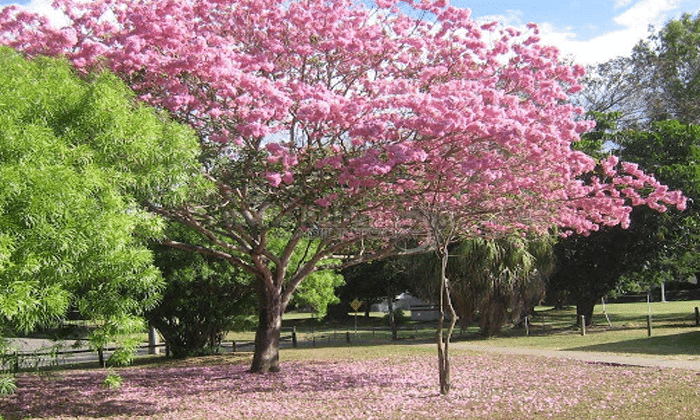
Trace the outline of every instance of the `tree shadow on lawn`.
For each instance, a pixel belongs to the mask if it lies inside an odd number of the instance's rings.
[[[700,330],[690,332],[668,335],[625,340],[616,342],[569,348],[564,349],[570,351],[583,351],[640,354],[663,355],[675,355],[700,356]]]
[[[351,367],[335,362],[285,362],[282,372],[262,375],[248,373],[248,364],[223,364],[167,366],[155,366],[143,368],[127,368],[115,370],[124,380],[118,389],[108,389],[103,385],[107,370],[84,370],[68,371],[53,375],[27,374],[20,375],[17,380],[18,390],[14,396],[0,397],[0,414],[5,420],[26,418],[73,417],[100,418],[110,416],[128,417],[165,415],[190,408],[190,402],[205,399],[216,400],[218,395],[229,401],[239,398],[244,399],[253,394],[283,392],[326,392],[350,390],[365,386],[390,386],[395,378],[387,374],[353,371]]]

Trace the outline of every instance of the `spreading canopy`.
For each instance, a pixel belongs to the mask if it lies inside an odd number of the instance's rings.
[[[680,194],[670,194],[649,177],[627,164],[619,177],[612,160],[605,163],[603,176],[584,184],[579,176],[594,169],[595,161],[570,147],[590,125],[575,119],[582,111],[567,103],[567,95],[580,89],[577,80],[583,68],[561,64],[556,49],[540,44],[534,24],[526,34],[492,24],[479,26],[465,9],[452,8],[441,1],[409,3],[415,9],[428,11],[430,19],[418,20],[399,12],[391,1],[381,1],[374,10],[348,0],[283,2],[274,0],[216,1],[142,1],[102,0],[88,3],[60,0],[55,3],[70,17],[70,26],[53,30],[39,18],[7,7],[2,14],[2,42],[29,53],[64,54],[80,69],[106,65],[122,76],[143,99],[165,109],[197,129],[204,145],[214,152],[206,169],[229,186],[242,183],[256,186],[256,192],[223,191],[244,218],[272,202],[283,208],[277,214],[287,216],[303,205],[312,209],[297,217],[308,227],[351,204],[354,211],[371,208],[375,227],[396,224],[396,211],[431,201],[463,214],[465,230],[477,235],[480,229],[508,230],[562,225],[583,233],[601,224],[627,223],[629,210],[622,197],[662,209],[664,203],[681,204]],[[256,223],[282,223],[279,215]],[[247,164],[234,174],[230,169],[242,160]],[[647,188],[656,191],[644,197],[637,193]]]

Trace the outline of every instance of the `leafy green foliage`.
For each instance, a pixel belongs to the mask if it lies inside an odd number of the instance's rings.
[[[112,390],[120,388],[123,382],[123,378],[118,374],[110,370],[105,378],[103,382],[103,386],[107,388]]]
[[[577,315],[585,315],[586,323],[590,325],[594,306],[599,303],[601,298],[617,287],[623,274],[641,270],[653,255],[652,244],[644,240],[644,228],[633,216],[633,221],[629,229],[623,229],[619,227],[606,227],[585,237],[576,235],[565,238],[554,247],[557,267],[547,283],[547,292],[551,300],[557,300],[561,303],[573,302],[577,307]]]
[[[653,122],[648,130],[643,131],[627,130],[619,133],[620,153],[623,158],[638,163],[641,168],[653,173],[663,183],[674,189],[680,189],[689,198],[687,209],[681,213],[672,209],[663,214],[652,214],[640,208],[637,219],[646,228],[646,237],[655,244],[655,255],[646,266],[645,275],[653,278],[652,285],[673,279],[684,280],[700,271],[700,262],[698,244],[700,240],[700,125],[687,124],[674,120]],[[650,286],[649,282],[643,286]]]
[[[9,375],[5,374],[0,374],[0,396],[5,396],[15,394],[17,387],[14,376]]]
[[[316,316],[320,319],[326,316],[328,306],[340,302],[340,300],[335,293],[336,289],[344,284],[344,277],[332,270],[323,270],[311,274],[301,282],[293,297],[292,302],[299,306],[308,305],[313,309]]]
[[[694,17],[687,13],[677,19],[669,21],[663,28],[636,46],[632,57],[635,63],[635,69],[642,77],[642,85],[645,86],[647,114],[651,121],[675,119],[685,123],[700,123],[700,106],[697,101],[700,96],[700,33],[700,13]]]
[[[610,149],[617,147],[614,143],[614,134],[618,126],[617,121],[622,116],[621,112],[602,112],[590,111],[587,115],[588,118],[595,120],[596,124],[594,128],[581,136],[580,141],[574,144],[574,147],[599,160],[601,160],[609,156]]]
[[[180,357],[207,354],[217,351],[226,332],[233,330],[240,330],[251,326],[250,316],[254,314],[255,300],[254,290],[250,285],[253,279],[251,275],[226,261],[196,253],[158,245],[153,247],[155,255],[155,263],[161,270],[166,283],[161,302],[146,313],[146,318],[163,335],[174,357]],[[171,222],[166,232],[169,237],[194,243],[202,240],[194,230]]]
[[[492,336],[498,333],[509,320],[518,321],[536,306],[544,296],[544,278],[551,270],[553,264],[552,255],[552,239],[548,237],[527,238],[514,236],[497,239],[476,238],[455,243],[449,247],[449,256],[446,275],[450,282],[451,297],[459,318],[460,326],[465,328],[478,318],[481,333],[486,336]],[[424,285],[415,289],[422,291],[421,295],[429,299],[436,295],[437,284],[434,280],[439,272],[439,260],[432,254],[427,254],[417,259],[415,279]]]
[[[141,342],[134,334],[142,332],[145,330],[143,319],[129,314],[124,314],[120,316],[113,315],[99,325],[97,329],[91,333],[88,340],[90,347],[96,350],[101,350],[109,347],[114,344],[115,337],[119,337],[117,350],[112,353],[107,361],[110,365],[125,366],[130,365],[133,360],[135,352]]]
[[[321,270],[313,272],[301,281],[290,301],[297,306],[310,306],[318,318],[322,318],[326,315],[328,306],[339,301],[335,293],[336,289],[344,284],[343,276],[332,270]],[[290,256],[288,266],[292,269],[287,272],[286,284],[294,276],[295,272],[305,264],[308,258],[316,253],[320,245],[320,241],[311,237],[302,237]],[[268,239],[270,247],[273,251],[281,253],[292,235],[280,229],[274,229]],[[332,258],[325,258],[324,265],[334,265],[340,261]]]
[[[664,281],[676,279],[685,280],[700,270],[697,245],[700,241],[700,126],[670,120],[652,122],[647,129],[614,131],[609,134],[618,146],[617,152],[623,160],[637,163],[643,170],[655,174],[656,178],[671,189],[680,189],[689,199],[687,209],[682,212],[671,209],[662,214],[640,206],[632,211],[630,228],[624,231],[618,227],[605,228],[586,237],[570,237],[556,245],[557,269],[549,284],[549,294],[563,301],[568,300],[576,302],[578,314],[590,319],[595,304],[608,293],[629,290],[646,290]]]
[[[155,237],[162,230],[161,222],[139,207],[140,200],[171,202],[181,199],[184,188],[196,168],[197,141],[189,130],[166,119],[149,108],[137,105],[132,94],[117,78],[107,73],[90,75],[86,81],[75,76],[67,64],[59,60],[40,58],[28,61],[9,49],[0,49],[0,58],[0,183],[0,280],[0,319],[13,328],[26,331],[62,318],[69,307],[76,307],[83,316],[103,321],[106,326],[127,320],[156,303],[161,283],[159,272],[153,265],[151,252],[144,245],[146,239]]]

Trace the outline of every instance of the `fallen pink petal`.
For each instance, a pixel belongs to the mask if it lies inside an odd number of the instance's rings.
[[[601,365],[569,360],[538,357],[459,352],[453,357],[452,390],[448,396],[439,395],[433,356],[402,356],[360,359],[354,358],[283,362],[283,371],[276,374],[251,374],[243,357],[223,356],[195,367],[184,362],[179,365],[121,369],[116,372],[124,379],[121,388],[109,389],[102,385],[105,375],[103,370],[70,370],[48,375],[24,374],[18,378],[19,391],[16,395],[0,399],[0,411],[5,419],[92,419],[97,418],[128,419],[136,418],[163,419],[463,419],[615,418],[620,413],[628,414],[646,406],[654,407],[660,418],[697,418],[700,414],[700,406],[687,406],[687,413],[663,413],[663,407],[656,397],[671,389],[684,389],[695,399],[700,396],[698,372],[684,370]]]

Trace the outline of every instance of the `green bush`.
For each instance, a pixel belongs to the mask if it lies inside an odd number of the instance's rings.
[[[154,244],[155,265],[160,268],[166,283],[161,302],[146,313],[146,318],[150,324],[156,328],[165,340],[173,357],[180,358],[217,353],[226,332],[251,327],[252,322],[248,319],[255,313],[255,297],[254,290],[250,285],[253,279],[239,268],[223,260],[191,252]],[[168,236],[189,243],[199,243],[202,239],[197,232],[172,222],[167,229]]]
[[[14,376],[5,374],[0,376],[0,396],[5,396],[14,394],[17,388]],[[0,415],[0,420],[2,419]]]
[[[405,312],[402,309],[398,308],[393,311],[394,317],[394,322],[397,327],[403,326],[407,324],[411,317],[406,316]],[[387,326],[391,326],[391,322],[389,313],[383,317]]]
[[[122,385],[123,379],[121,376],[114,372],[110,370],[105,378],[103,382],[103,386],[110,389],[117,389]]]

